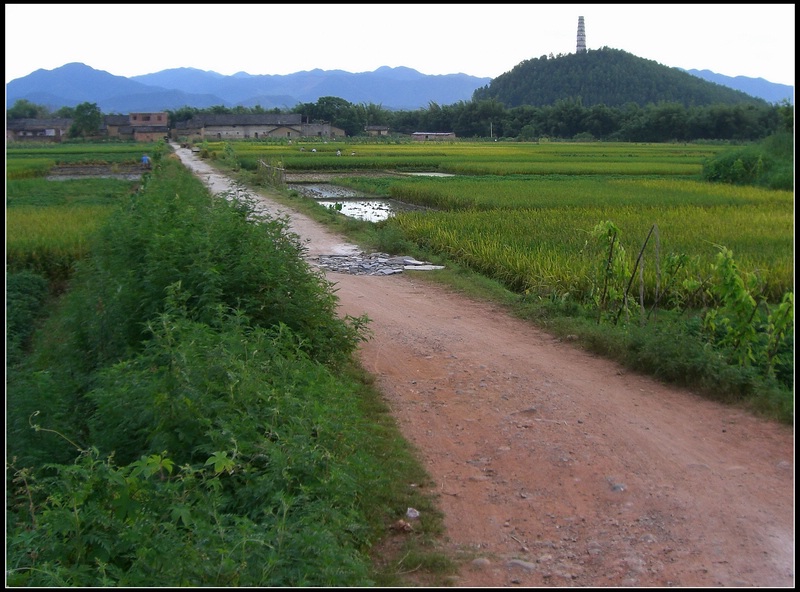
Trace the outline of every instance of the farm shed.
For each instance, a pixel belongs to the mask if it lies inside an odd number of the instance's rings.
[[[412,135],[412,140],[417,141],[451,141],[456,139],[455,133],[451,132],[414,132]]]
[[[369,125],[364,127],[364,131],[370,136],[389,136],[389,126]]]

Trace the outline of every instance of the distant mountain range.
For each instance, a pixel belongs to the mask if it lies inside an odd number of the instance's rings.
[[[794,86],[770,82],[762,78],[753,78],[741,76],[730,77],[715,73],[707,69],[703,70],[692,69],[684,71],[690,74],[711,82],[725,86],[765,100],[770,103],[778,103],[785,99],[791,104],[794,104]]]
[[[6,88],[7,105],[11,107],[18,98],[56,110],[62,106],[73,107],[83,102],[96,103],[103,113],[128,113],[134,111],[176,110],[185,106],[206,108],[218,105],[290,109],[301,103],[316,103],[320,97],[334,96],[355,104],[375,104],[391,110],[414,110],[428,106],[431,102],[447,105],[470,100],[474,89],[489,83],[491,79],[471,76],[465,74],[427,75],[406,67],[381,67],[372,72],[352,73],[339,70],[326,71],[318,69],[286,75],[254,75],[239,73],[230,76],[191,68],[179,68],[128,78],[97,70],[80,63],[71,63],[52,70],[38,70],[27,76],[10,81]]]
[[[301,103],[315,103],[321,97],[329,96],[338,97],[354,104],[375,104],[391,110],[414,110],[427,107],[432,103],[446,105],[472,100],[474,91],[491,83],[492,79],[461,74],[427,75],[406,67],[381,67],[372,72],[351,73],[340,70],[314,70],[285,75],[251,75],[243,72],[228,76],[192,68],[177,68],[128,78],[111,74],[80,63],[70,63],[52,70],[40,69],[27,76],[10,81],[6,86],[7,109],[20,98],[56,110],[61,107],[73,107],[84,102],[94,103],[106,114],[145,111],[177,110],[182,107],[208,108],[216,105],[290,109]],[[687,70],[690,74],[771,102],[788,98],[793,104],[793,87],[769,82],[760,78],[728,77],[705,70]]]

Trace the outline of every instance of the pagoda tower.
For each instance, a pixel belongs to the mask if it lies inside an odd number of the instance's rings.
[[[585,34],[584,17],[580,15],[578,20],[577,41],[577,46],[576,53],[586,53],[586,38]]]

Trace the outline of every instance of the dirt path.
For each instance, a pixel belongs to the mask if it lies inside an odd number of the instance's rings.
[[[364,367],[374,374],[406,438],[416,446],[437,487],[452,550],[469,558],[454,585],[462,587],[567,586],[794,587],[794,436],[791,428],[771,423],[625,371],[616,364],[587,354],[485,303],[473,301],[425,281],[416,271],[382,277],[328,273],[335,283],[342,313],[369,316],[374,337],[360,349]],[[284,210],[263,198],[271,214],[291,215],[291,228],[306,241],[310,255],[354,253],[360,250],[304,216]],[[226,179],[179,147],[176,153],[219,193],[230,189]]]

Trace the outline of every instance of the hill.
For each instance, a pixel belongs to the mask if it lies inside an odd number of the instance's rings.
[[[764,99],[751,96],[743,92],[701,79],[677,68],[671,68],[617,49],[603,48],[582,53],[562,55],[555,57],[544,56],[524,61],[473,93],[473,100],[496,100],[508,108],[526,105],[539,107],[553,104],[560,100],[579,100],[585,108],[601,104],[611,107],[620,107],[632,103],[641,106],[663,102],[677,102],[687,107],[715,104],[728,104],[765,103]]]

